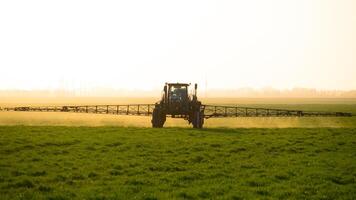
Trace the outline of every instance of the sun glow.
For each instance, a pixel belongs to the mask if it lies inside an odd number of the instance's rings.
[[[250,1],[60,1],[0,1],[0,62],[1,74],[0,89],[24,89],[91,88],[96,87],[124,89],[160,89],[164,82],[170,81],[194,82],[214,88],[264,87],[269,86],[282,89],[296,87],[302,87],[326,89],[356,89],[356,83],[356,38],[356,3],[352,0],[275,0],[269,1],[254,0]]]

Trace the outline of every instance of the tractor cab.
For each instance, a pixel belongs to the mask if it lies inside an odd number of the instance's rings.
[[[189,109],[189,101],[188,88],[190,84],[180,83],[166,83],[165,87],[164,88],[164,101],[166,105],[166,110],[168,114],[175,115],[183,115],[188,113]]]
[[[187,101],[189,100],[188,91],[189,84],[175,83],[167,83],[164,89],[166,91],[164,91],[167,96],[166,95],[167,101],[168,102],[182,102]]]
[[[169,85],[168,99],[170,103],[179,102],[187,101],[188,99],[188,86],[179,84],[172,84],[174,85]]]

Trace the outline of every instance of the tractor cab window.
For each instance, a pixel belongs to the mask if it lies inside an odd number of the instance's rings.
[[[176,102],[183,101],[187,100],[187,86],[171,86],[169,92],[170,94],[169,95],[170,101]]]

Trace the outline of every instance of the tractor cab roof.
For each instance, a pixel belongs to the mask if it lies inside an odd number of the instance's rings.
[[[188,86],[191,84],[189,83],[166,83],[166,85],[173,86]]]

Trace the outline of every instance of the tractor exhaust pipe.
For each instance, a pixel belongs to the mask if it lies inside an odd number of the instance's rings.
[[[194,88],[194,94],[193,99],[196,100],[197,100],[197,90],[198,86],[196,82]]]

